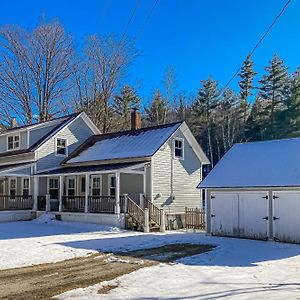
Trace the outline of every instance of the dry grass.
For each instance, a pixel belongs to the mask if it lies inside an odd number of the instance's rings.
[[[135,251],[124,253],[118,253],[118,258],[127,261],[126,263],[117,260],[114,262],[107,260],[110,255],[101,253],[88,256],[88,257],[77,258],[55,263],[37,265],[28,267],[5,270],[0,271],[0,280],[1,284],[0,299],[22,300],[37,299],[49,299],[64,292],[74,289],[86,287],[94,284],[112,280],[118,277],[132,272],[141,268],[151,266],[161,262],[171,262],[179,258],[193,255],[209,251],[213,247],[206,245],[177,244],[179,245],[169,245],[157,248]],[[112,289],[118,287],[114,285],[108,285],[100,289],[99,293],[107,293]],[[137,260],[143,260],[143,263],[137,263]]]

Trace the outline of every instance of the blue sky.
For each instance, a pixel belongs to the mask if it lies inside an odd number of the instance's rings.
[[[137,48],[143,53],[132,67],[129,82],[140,86],[140,94],[147,102],[152,91],[160,86],[164,71],[168,65],[173,65],[176,71],[180,90],[185,90],[189,92],[196,92],[201,80],[211,76],[219,81],[221,86],[225,84],[238,67],[283,6],[286,0],[254,0],[250,1],[242,0],[212,0],[208,1],[200,0],[160,0],[146,28],[138,42]],[[45,15],[48,20],[58,18],[68,31],[76,37],[77,43],[81,44],[87,34],[94,33],[103,34],[111,32],[122,34],[133,8],[137,0],[87,0],[83,1],[47,0],[40,1],[28,0],[1,1],[0,19],[2,24],[13,23],[29,28],[34,27],[39,22],[41,15]],[[292,0],[287,10],[254,55],[255,69],[261,74],[263,69],[275,52],[282,58],[292,71],[300,64],[300,1]],[[154,0],[141,0],[137,13],[127,33],[133,37],[137,34]],[[238,85],[234,81],[231,86],[236,89]]]

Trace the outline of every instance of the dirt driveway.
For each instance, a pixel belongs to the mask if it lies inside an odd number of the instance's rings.
[[[108,281],[141,268],[151,266],[161,262],[169,262],[179,258],[202,253],[210,250],[212,247],[204,245],[178,244],[145,250],[135,251],[125,253],[111,254],[104,253],[94,254],[87,257],[72,259],[57,263],[45,264],[28,267],[12,269],[0,271],[0,280],[1,284],[0,299],[28,300],[29,299],[49,299],[66,291],[81,287],[85,287],[105,281]]]

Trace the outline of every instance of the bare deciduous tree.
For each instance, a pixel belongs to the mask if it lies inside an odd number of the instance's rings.
[[[91,118],[103,133],[113,130],[114,123],[114,118],[112,118],[113,111],[110,104],[111,100],[127,73],[129,65],[133,62],[137,55],[133,43],[125,39],[119,39],[113,35],[104,36],[104,37],[88,36],[84,49],[84,57],[78,63],[74,73],[77,90],[75,96],[77,100],[76,107],[79,110],[84,110]]]
[[[73,70],[72,66],[74,53],[73,40],[65,31],[62,25],[56,22],[41,24],[31,31],[27,31],[20,27],[8,25],[1,28],[0,33],[0,101],[3,118],[7,118],[14,114],[24,123],[32,123],[34,115],[38,114],[38,121],[48,120],[55,115],[60,113],[65,106],[62,104],[67,100],[66,93],[71,86],[69,80]]]

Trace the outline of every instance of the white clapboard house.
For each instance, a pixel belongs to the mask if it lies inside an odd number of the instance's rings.
[[[225,155],[205,179],[200,183],[199,187],[206,190],[207,200],[207,232],[214,235],[261,239],[265,240],[269,239],[287,242],[300,242],[300,138],[248,143],[234,145]]]
[[[201,196],[197,185],[201,180],[202,166],[209,162],[198,143],[185,123],[181,122],[146,128],[141,128],[140,112],[134,111],[132,115],[132,130],[106,134],[101,134],[84,112],[66,116],[49,121],[27,126],[11,128],[0,135],[0,220],[7,218],[20,219],[37,215],[42,211],[51,211],[56,213],[58,217],[65,220],[84,221],[116,225],[124,228],[125,213],[128,213],[130,224],[134,227],[164,226],[163,214],[178,216],[184,212],[184,207],[199,207],[201,203]]]

